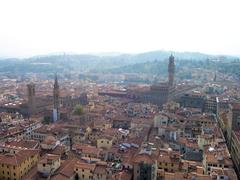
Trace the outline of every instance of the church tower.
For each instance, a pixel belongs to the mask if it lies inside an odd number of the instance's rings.
[[[59,86],[58,81],[57,74],[55,74],[55,78],[53,92],[53,99],[54,103],[53,112],[53,121],[55,121],[59,120]]]
[[[31,83],[29,84],[27,84],[27,88],[28,102],[28,114],[31,115],[35,112],[35,84]]]
[[[169,57],[168,72],[168,82],[169,86],[174,86],[174,82],[175,70],[175,66],[174,57],[171,53],[171,56]]]

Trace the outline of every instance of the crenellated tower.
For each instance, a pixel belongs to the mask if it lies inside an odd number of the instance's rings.
[[[35,84],[31,83],[29,84],[27,84],[27,88],[28,102],[28,114],[31,115],[35,112]]]
[[[169,86],[174,86],[174,82],[175,70],[175,64],[174,60],[175,62],[174,57],[171,53],[171,56],[169,57],[168,72],[168,82]]]
[[[53,90],[53,99],[54,103],[53,112],[53,119],[54,121],[59,120],[59,108],[60,104],[59,99],[60,92],[59,91],[59,86],[58,81],[57,74],[55,74],[55,78]]]

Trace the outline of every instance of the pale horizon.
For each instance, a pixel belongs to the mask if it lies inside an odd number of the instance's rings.
[[[96,0],[81,1],[69,0],[53,0],[49,1],[45,0],[38,1],[34,0],[11,0],[0,2],[0,20],[1,24],[0,33],[0,57],[17,57],[21,58],[56,53],[91,54],[112,52],[127,53],[132,54],[160,50],[183,52],[197,52],[216,55],[227,55],[240,56],[240,26],[239,22],[240,12],[238,9],[240,2],[236,0],[213,0],[209,1],[205,0],[170,0],[166,1],[148,0],[123,0],[119,1],[107,0],[98,1]]]

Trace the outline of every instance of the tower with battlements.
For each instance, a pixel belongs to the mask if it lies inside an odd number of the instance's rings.
[[[55,74],[55,78],[53,90],[53,102],[54,100],[53,104],[54,102],[53,109],[53,121],[55,121],[59,120],[60,116],[59,109],[60,102],[59,101],[59,93],[60,95],[59,90],[59,86],[58,81],[57,74]]]
[[[174,57],[172,54],[169,58],[168,71],[168,85],[172,87],[173,85],[174,87],[174,82],[175,70],[175,66]]]
[[[27,85],[27,89],[28,101],[28,105],[27,103],[28,107],[28,114],[31,115],[35,112],[35,84],[31,83]]]

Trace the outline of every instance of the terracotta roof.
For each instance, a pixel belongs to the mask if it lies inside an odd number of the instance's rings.
[[[53,136],[49,136],[51,135],[47,136],[46,136],[42,143],[43,144],[51,145],[52,144],[56,144],[57,141],[55,137]]]
[[[167,151],[160,150],[159,154],[160,154],[158,158],[158,162],[174,163],[180,163],[180,154],[179,152],[175,152],[166,150]]]
[[[85,154],[91,154],[98,155],[100,153],[100,149],[97,148],[93,146],[85,144],[75,144],[72,146],[72,150],[79,151]]]
[[[6,164],[12,165],[16,165],[16,166],[21,164],[26,160],[32,156],[39,154],[39,150],[21,150],[19,151],[14,154],[0,154],[0,162]]]
[[[59,174],[50,178],[53,180],[69,180],[69,177],[63,175],[63,174]]]
[[[146,154],[138,154],[133,158],[133,162],[135,163],[139,163],[143,162],[149,164],[153,164],[154,163],[154,159],[152,159],[152,157],[150,155]]]
[[[46,164],[50,161],[49,160],[53,161],[57,161],[60,160],[60,156],[58,155],[51,154],[47,154],[38,162],[41,164]]]
[[[75,166],[76,168],[83,169],[87,169],[93,171],[94,171],[94,170],[96,166],[96,164],[85,163],[83,162],[77,162]]]
[[[56,155],[60,155],[60,156],[66,152],[66,146],[61,144],[59,145],[58,145],[55,149],[51,151],[51,153]]]
[[[75,172],[74,173],[74,168],[78,160],[75,158],[71,160],[67,160],[60,164],[62,165],[60,167],[56,174],[59,173],[57,174],[61,175],[62,179],[64,177],[68,177],[68,179],[73,176]]]
[[[107,174],[106,165],[101,165],[97,164],[94,170],[94,173],[97,174]]]
[[[7,142],[4,144],[7,145],[14,147],[12,146],[24,148],[33,149],[39,144],[38,141],[32,140],[13,140],[15,141]]]
[[[120,172],[116,174],[115,174],[109,179],[114,180],[131,180],[133,176],[133,174],[131,172],[123,171],[121,172]]]

